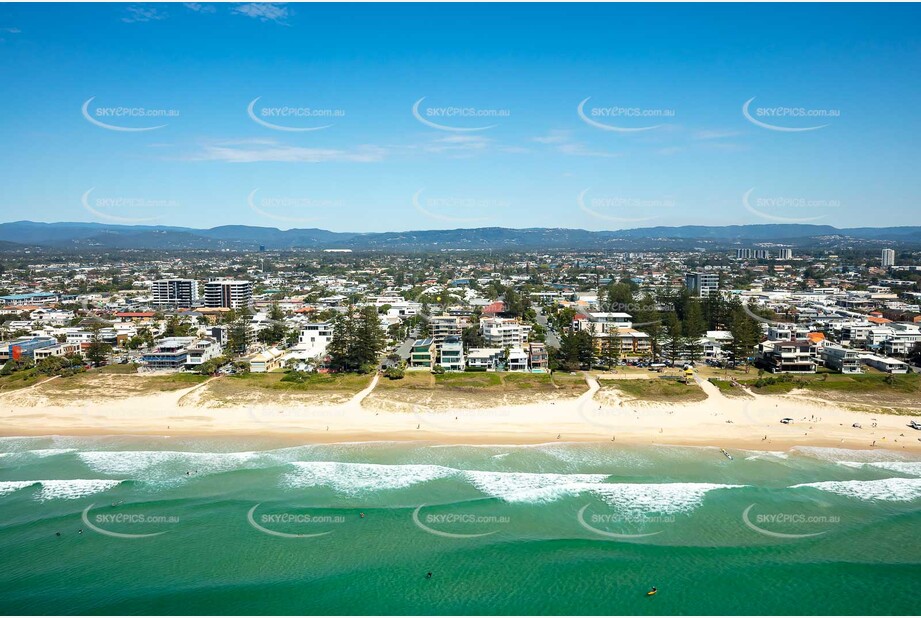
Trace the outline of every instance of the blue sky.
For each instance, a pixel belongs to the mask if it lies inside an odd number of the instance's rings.
[[[0,4],[0,77],[3,81],[0,220],[130,222],[201,227],[231,224],[375,231],[492,226],[615,229],[661,225],[803,222],[850,226],[919,225],[921,101],[921,7],[908,5],[450,5],[162,4],[20,5]],[[113,112],[117,108],[153,110],[154,117]]]

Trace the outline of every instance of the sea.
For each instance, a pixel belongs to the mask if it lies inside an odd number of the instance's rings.
[[[442,445],[419,442],[375,442],[290,445],[260,440],[50,436],[0,438],[0,611],[4,614],[450,615],[917,614],[921,573],[921,458],[893,451],[796,448],[787,452],[728,450],[731,460],[717,448],[555,442],[541,445]]]

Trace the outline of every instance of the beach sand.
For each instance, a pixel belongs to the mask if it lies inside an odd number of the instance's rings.
[[[196,392],[204,386],[118,398],[56,402],[32,388],[6,394],[0,404],[0,435],[78,435],[255,436],[321,443],[349,441],[422,441],[456,444],[532,444],[556,441],[709,446],[731,448],[785,450],[795,446],[817,446],[853,448],[882,448],[921,453],[921,432],[908,428],[910,417],[851,411],[839,405],[782,396],[727,397],[706,380],[697,381],[708,397],[702,402],[674,404],[643,402],[619,398],[615,389],[599,394],[599,384],[588,377],[589,390],[579,397],[486,408],[432,410],[412,403],[384,411],[364,401],[377,385],[376,377],[369,387],[344,402],[249,402],[217,408],[196,404]],[[795,419],[789,426],[778,422],[786,416]]]

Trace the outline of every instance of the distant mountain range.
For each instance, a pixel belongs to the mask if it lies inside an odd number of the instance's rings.
[[[533,228],[517,229],[493,227],[466,229],[371,233],[332,232],[321,228],[280,230],[276,228],[232,225],[203,229],[166,226],[118,225],[95,223],[44,223],[20,221],[0,224],[0,251],[14,251],[34,247],[70,251],[134,249],[141,250],[183,250],[206,249],[255,250],[262,246],[269,250],[306,249],[398,250],[403,251],[453,249],[484,250],[602,249],[627,251],[701,248],[720,249],[760,242],[777,242],[799,247],[872,247],[884,244],[901,247],[921,247],[921,226],[841,229],[826,225],[788,224],[658,227],[613,231],[591,231],[561,228]]]

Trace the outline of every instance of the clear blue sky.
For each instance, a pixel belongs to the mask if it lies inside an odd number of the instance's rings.
[[[321,5],[185,4],[0,5],[0,77],[5,88],[0,119],[1,220],[132,222],[200,227],[228,224],[324,228],[339,231],[377,231],[490,226],[616,229],[653,225],[813,222],[846,227],[920,224],[921,162],[921,7],[909,5]],[[343,111],[336,117],[269,116],[265,107]],[[102,107],[178,111],[170,117],[106,116]],[[461,107],[489,117],[437,116],[435,108]],[[770,107],[808,110],[809,115],[768,115]],[[258,121],[290,128],[330,127],[313,131],[281,131]],[[643,116],[613,113],[609,108],[644,109]],[[92,121],[120,128],[164,127],[147,131],[112,130]]]

